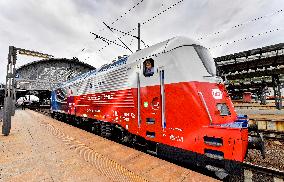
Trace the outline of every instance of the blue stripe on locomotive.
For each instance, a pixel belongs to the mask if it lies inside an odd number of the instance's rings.
[[[51,91],[51,109],[52,111],[56,111],[60,110],[61,106],[62,105],[58,102],[57,101],[57,95],[55,90]]]

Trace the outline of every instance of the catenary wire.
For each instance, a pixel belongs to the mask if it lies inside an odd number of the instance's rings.
[[[200,37],[196,40],[201,40],[205,38],[207,38],[218,35],[227,31],[230,29],[233,29],[241,27],[247,25],[247,24],[255,22],[260,20],[266,18],[279,14],[284,12],[282,9],[279,10],[272,13],[267,14],[263,16],[257,17],[242,23],[226,28],[223,29],[213,33],[206,35],[202,37]]]
[[[167,8],[166,8],[150,18],[145,21],[141,23],[143,25],[149,23],[151,21],[152,21],[158,17],[171,9],[184,1],[185,0],[180,0],[175,3],[171,5]],[[135,30],[139,29],[136,27],[134,27],[134,28],[127,32],[123,35],[118,38],[121,38],[127,35],[128,34],[129,34]],[[104,46],[97,51],[100,52],[107,47],[109,46],[107,45]]]
[[[239,42],[244,40],[248,40],[253,38],[265,35],[271,33],[276,32],[282,29],[278,28],[276,29],[270,30],[260,33],[244,37],[240,39],[235,40],[221,44],[208,48],[209,49],[214,49],[219,47],[223,47],[223,46]]]

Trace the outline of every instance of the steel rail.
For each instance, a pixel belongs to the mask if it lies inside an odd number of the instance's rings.
[[[262,173],[268,174],[272,176],[273,176],[277,175],[275,176],[282,178],[280,179],[284,179],[284,171],[274,168],[270,167],[266,167],[258,165],[253,164],[249,162],[243,162],[243,167],[246,169],[259,172]]]

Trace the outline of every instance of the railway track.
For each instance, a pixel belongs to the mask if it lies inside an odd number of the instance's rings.
[[[243,163],[244,169],[244,173],[245,181],[249,182],[252,181],[252,182],[257,181],[263,181],[280,182],[284,180],[284,171],[278,170],[279,169],[265,167],[258,165],[253,164],[249,162],[245,162]]]
[[[270,139],[274,140],[283,141],[284,143],[284,132],[272,131],[267,130],[263,130],[259,132],[262,133],[265,139]]]
[[[257,106],[243,105],[236,105],[235,108],[238,109],[253,109],[268,110],[277,110],[276,107],[277,106],[265,105]]]
[[[263,137],[266,140],[272,140],[277,141],[284,142],[284,134],[283,132],[271,131],[265,131],[259,130],[259,132]],[[250,136],[255,137],[257,136],[257,134],[253,132],[254,133],[249,133]]]

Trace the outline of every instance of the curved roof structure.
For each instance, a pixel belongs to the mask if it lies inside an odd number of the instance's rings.
[[[17,69],[16,74],[17,88],[27,90],[50,90],[60,84],[74,78],[79,75],[83,73],[91,71],[96,69],[94,67],[88,64],[84,63],[80,61],[76,58],[71,59],[61,58],[50,58],[52,59],[47,59],[36,61],[26,64],[22,66]]]
[[[200,43],[191,39],[187,37],[182,36],[178,36],[167,40],[154,45],[144,49],[138,51],[134,53],[130,56],[129,57],[127,62],[129,63],[137,61],[141,59],[146,59],[152,56],[158,55],[172,50],[178,47],[185,46],[196,45],[200,45]]]
[[[78,65],[80,65],[84,67],[88,67],[92,70],[96,68],[86,63],[80,61],[76,58],[71,59],[63,58],[51,58],[49,59],[44,59],[31,62],[21,66],[16,70],[20,70],[26,67],[37,64],[56,63],[55,64],[58,62],[62,62],[75,63]]]

